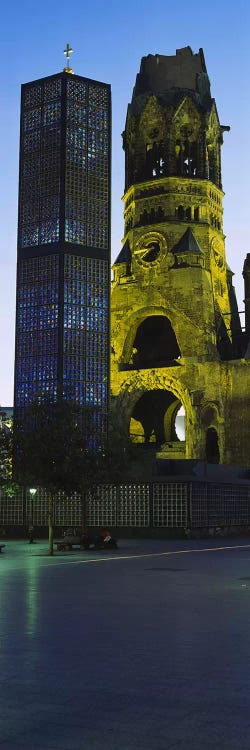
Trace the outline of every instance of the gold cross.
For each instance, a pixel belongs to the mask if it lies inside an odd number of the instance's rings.
[[[65,56],[66,54],[67,62],[67,68],[70,69],[70,56],[73,51],[73,50],[68,43],[65,50],[64,51]]]

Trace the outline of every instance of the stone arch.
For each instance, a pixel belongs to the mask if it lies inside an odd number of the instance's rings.
[[[220,463],[220,443],[221,423],[221,419],[218,402],[210,401],[204,404],[201,414],[201,421],[204,432],[204,446],[205,458],[208,463]]]
[[[140,396],[133,409],[130,422],[130,437],[135,442],[142,442],[146,444],[153,442],[160,446],[167,442],[178,442],[178,439],[175,428],[175,418],[177,411],[180,407],[181,403],[171,391],[160,389],[154,389],[146,392]],[[139,433],[135,428],[135,424],[139,425]]]
[[[162,317],[169,321],[172,330],[176,340],[176,357],[172,357],[172,360],[180,356],[181,354],[178,339],[175,333],[175,327],[173,321],[173,316],[171,312],[162,307],[154,307],[153,306],[139,310],[132,314],[127,322],[127,333],[125,336],[121,359],[122,364],[128,363],[133,364],[136,370],[137,368],[136,364],[133,360],[133,355],[137,354],[133,350],[134,342],[139,328],[146,319],[154,317]]]
[[[218,408],[218,404],[212,401],[209,401],[204,404],[202,409],[201,416],[202,423],[205,429],[214,426],[217,430],[217,426],[220,420],[219,410]]]
[[[181,355],[174,330],[168,317],[161,315],[151,315],[144,319],[140,324],[137,329],[133,344],[133,363],[136,369],[158,367],[173,365]]]
[[[164,421],[164,429],[167,439],[171,440],[170,434],[174,435],[173,439],[180,440],[177,436],[175,422],[176,424],[176,419],[178,412],[183,405],[180,400],[175,397],[165,414]]]
[[[185,452],[186,458],[191,458],[193,450],[192,447],[193,437],[192,433],[193,419],[193,413],[190,395],[186,387],[172,375],[160,377],[140,370],[140,374],[134,375],[128,382],[124,383],[123,389],[118,398],[117,407],[119,414],[123,414],[124,425],[128,435],[135,426],[130,420],[141,415],[138,411],[138,402],[147,394],[163,391],[161,392],[167,397],[156,397],[155,402],[158,407],[159,420],[152,418],[152,407],[149,420],[144,421],[144,412],[142,415],[146,430],[139,427],[137,430],[137,438],[134,442],[153,442],[157,445],[161,444],[161,438],[163,443],[173,442],[182,445]],[[175,419],[180,406],[183,406],[185,413],[186,428],[185,433],[185,441],[181,442],[174,431]]]

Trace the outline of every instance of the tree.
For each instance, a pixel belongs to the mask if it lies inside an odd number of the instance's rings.
[[[0,427],[0,486],[7,486],[11,482],[12,466],[12,441],[13,435],[11,429],[1,422]]]
[[[94,450],[89,448],[86,435],[94,410],[87,407],[80,409],[60,398],[54,405],[47,400],[28,409],[25,421],[15,427],[14,438],[14,479],[21,485],[27,487],[42,487],[47,491],[49,503],[48,523],[49,529],[49,553],[53,556],[53,527],[54,505],[59,492],[63,492],[69,495],[77,491],[82,497],[82,524],[86,527],[86,500],[90,490],[97,485],[115,483],[125,479],[128,474],[131,463],[139,454],[123,431],[115,423],[114,418],[111,414],[109,422],[110,427],[108,439]]]
[[[48,494],[49,506],[48,518],[49,532],[49,553],[53,556],[53,526],[54,504],[59,492],[71,493],[77,491],[90,484],[96,475],[96,462],[95,455],[88,450],[82,426],[83,419],[88,415],[61,398],[53,405],[47,400],[35,405],[27,411],[25,420],[15,427],[14,439],[14,478],[20,484],[27,487],[43,487]]]

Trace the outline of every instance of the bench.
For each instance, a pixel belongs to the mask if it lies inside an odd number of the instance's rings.
[[[3,544],[0,544],[0,553],[2,553],[2,549],[7,545]]]
[[[92,542],[88,545],[86,545],[76,538],[77,539],[65,539],[55,540],[54,543],[56,545],[57,551],[71,551],[74,549],[90,552],[117,549],[117,543],[115,539],[111,545],[103,543],[96,544]]]
[[[55,540],[55,544],[58,551],[64,551],[62,550],[68,551],[72,551],[73,548],[83,549],[83,546],[77,538],[72,540],[67,538],[65,539]]]

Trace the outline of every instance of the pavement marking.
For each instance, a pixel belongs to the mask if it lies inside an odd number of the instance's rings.
[[[197,549],[186,549],[174,551],[170,551],[158,553],[149,553],[129,555],[124,555],[100,558],[93,558],[81,560],[63,560],[56,562],[49,562],[44,564],[43,567],[47,567],[53,565],[78,564],[77,565],[95,562],[94,563],[106,561],[116,560],[124,560],[139,559],[151,557],[157,557],[179,555],[183,554],[198,553],[220,551],[229,550],[250,549],[250,544],[245,545],[241,545],[221,546],[209,548]]]

